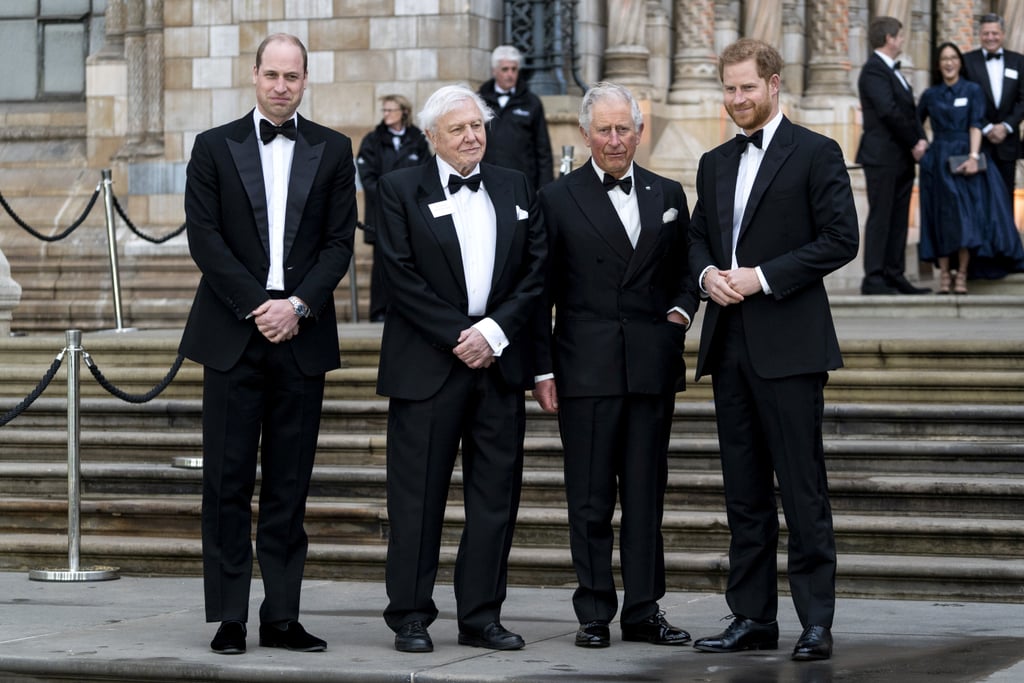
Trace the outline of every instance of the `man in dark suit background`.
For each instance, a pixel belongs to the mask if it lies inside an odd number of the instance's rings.
[[[572,602],[580,625],[574,643],[582,647],[607,647],[610,643],[609,624],[618,607],[612,564],[614,536],[612,522],[617,494],[621,505],[620,552],[624,597],[620,619],[623,640],[678,646],[691,640],[687,632],[668,623],[657,602],[665,593],[665,568],[661,528],[667,473],[667,451],[676,392],[685,389],[683,354],[686,329],[700,302],[686,260],[687,201],[680,183],[654,174],[632,163],[644,128],[639,106],[627,88],[611,83],[597,83],[583,96],[579,126],[592,161],[544,188],[539,193],[549,239],[549,277],[537,327],[537,401],[545,412],[557,412],[564,453],[564,472],[569,515],[571,554],[579,583]],[[557,310],[554,333],[551,324],[551,305]]]
[[[858,81],[858,90],[862,109],[863,129],[856,160],[864,169],[869,208],[864,234],[862,294],[923,294],[931,290],[914,286],[905,276],[905,258],[910,202],[915,178],[915,164],[921,159],[928,145],[923,128],[917,117],[913,94],[910,84],[899,71],[900,62],[895,61],[902,49],[904,35],[901,22],[894,18],[882,16],[871,20],[868,32],[869,43],[874,51],[862,68]]]
[[[1008,192],[1011,208],[1013,203],[1017,160],[1021,153],[1020,125],[1024,115],[1024,85],[1020,82],[1024,74],[1024,55],[1004,49],[1005,29],[1004,19],[997,14],[984,14],[979,21],[979,33],[981,48],[964,53],[963,59],[966,78],[981,85],[986,101],[985,119],[983,123],[983,150],[994,160]]]
[[[197,135],[187,171],[185,208],[189,249],[202,274],[180,346],[180,353],[204,366],[202,530],[206,619],[222,623],[210,647],[220,654],[244,653],[252,568],[251,511],[260,441],[262,470],[256,548],[266,594],[260,608],[260,645],[304,651],[324,651],[324,641],[307,633],[298,621],[301,586],[308,542],[302,523],[317,441],[326,372],[341,365],[333,293],[351,261],[356,214],[353,159],[350,139],[297,115],[307,78],[305,46],[294,36],[275,33],[260,43],[253,72],[257,107],[238,120]]]
[[[439,613],[432,598],[449,484],[461,439],[465,519],[454,574],[460,644],[502,650],[522,649],[524,639],[501,626],[500,613],[506,594],[507,564],[520,497],[525,427],[525,389],[532,386],[528,325],[542,289],[546,242],[534,192],[522,172],[481,163],[486,146],[485,127],[490,111],[476,93],[461,86],[445,86],[430,96],[418,118],[436,153],[434,160],[418,167],[395,171],[382,177],[378,186],[385,216],[377,234],[392,297],[385,317],[377,391],[390,398],[387,437],[387,496],[390,531],[385,575],[389,602],[383,616],[395,633],[395,649],[406,652],[430,652],[434,647],[427,629]]]
[[[856,257],[858,242],[857,214],[842,152],[836,142],[790,122],[778,109],[782,59],[774,48],[760,41],[743,39],[726,48],[718,61],[726,111],[745,134],[704,154],[699,163],[697,179],[698,198],[689,232],[690,263],[702,291],[710,297],[702,328],[696,375],[712,374],[727,513],[731,535],[726,599],[735,618],[722,634],[696,640],[694,647],[707,653],[778,648],[776,560],[779,530],[774,478],[778,480],[789,536],[788,575],[792,596],[803,630],[791,656],[797,661],[831,657],[836,555],[822,441],[823,391],[828,371],[843,365],[823,278]]]

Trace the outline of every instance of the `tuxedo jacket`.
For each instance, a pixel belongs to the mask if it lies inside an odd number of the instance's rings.
[[[559,397],[621,396],[630,393],[667,395],[686,388],[683,356],[685,326],[667,322],[666,315],[675,306],[693,318],[700,302],[686,257],[686,227],[690,214],[682,185],[633,164],[633,187],[638,203],[641,227],[635,250],[591,161],[576,170],[541,189],[540,199],[549,241],[548,281],[544,300],[538,312],[535,337],[537,374],[554,373]],[[555,311],[555,325],[551,325],[552,305]]]
[[[410,400],[425,400],[442,388],[455,363],[462,363],[453,353],[460,333],[476,321],[468,315],[468,296],[459,240],[450,210],[445,211],[446,197],[440,181],[436,158],[421,166],[393,171],[381,177],[379,189],[385,221],[378,228],[378,248],[383,258],[384,274],[392,294],[384,322],[377,390],[381,395]],[[535,193],[521,172],[481,163],[482,188],[489,196],[495,211],[496,241],[494,267],[485,315],[498,323],[510,343],[495,360],[507,389],[526,389],[533,385],[529,357],[529,323],[542,288],[546,246],[543,220],[537,207]]]
[[[872,53],[862,68],[858,81],[858,89],[862,112],[862,135],[856,158],[857,163],[866,166],[892,166],[899,167],[914,166],[912,150],[918,141],[925,138],[925,132],[916,115],[916,109],[912,90],[905,88],[897,75],[876,53]]]
[[[736,248],[737,263],[742,267],[760,267],[772,293],[751,295],[734,307],[741,317],[753,369],[762,378],[775,378],[827,371],[843,365],[823,280],[824,276],[856,258],[858,247],[858,222],[848,174],[840,148],[835,141],[794,124],[784,117],[766,151],[744,210]],[[689,230],[690,265],[697,277],[709,265],[725,271],[731,267],[734,198],[741,148],[731,140],[704,154],[699,163],[697,179],[698,198]],[[723,307],[708,299],[701,335],[696,377],[715,370],[708,363]]]
[[[235,365],[253,334],[260,334],[249,314],[268,298],[266,284],[270,263],[268,211],[259,144],[251,110],[245,117],[197,135],[187,170],[185,208],[189,250],[202,274],[181,342],[180,353],[201,364],[224,372]],[[311,315],[300,322],[300,332],[289,342],[299,368],[308,376],[322,373],[340,366],[338,335],[333,292],[348,267],[352,253],[356,211],[351,140],[339,133],[299,116],[287,197],[284,242],[284,296],[296,295],[309,305]]]
[[[992,86],[986,66],[985,52],[979,48],[963,54],[963,67],[966,78],[981,85],[986,100],[985,124],[1000,125],[1005,122],[1013,128],[1001,145],[990,147],[997,158],[1003,160],[1013,160],[1019,157],[1021,143],[1020,125],[1024,115],[1024,85],[1021,81],[1024,77],[1024,55],[1004,49],[1003,56],[1003,86],[1001,99],[998,108],[995,103],[992,92]]]

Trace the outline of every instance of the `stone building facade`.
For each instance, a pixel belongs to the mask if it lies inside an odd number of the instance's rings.
[[[300,113],[350,135],[356,144],[379,120],[377,97],[390,92],[404,93],[416,105],[441,84],[462,81],[474,87],[490,76],[489,51],[502,41],[504,3],[500,0],[105,0],[98,48],[86,59],[84,112],[65,112],[67,107],[37,112],[37,140],[46,139],[45,127],[81,130],[89,168],[110,168],[129,215],[142,226],[180,225],[184,171],[194,137],[204,129],[240,116],[253,105],[251,70],[256,46],[266,34],[281,31],[299,35],[309,48],[309,86]],[[744,35],[763,39],[779,47],[785,60],[782,103],[788,117],[836,139],[851,162],[860,136],[860,116],[855,84],[860,66],[868,55],[867,26],[872,15],[892,15],[902,20],[907,34],[903,63],[918,94],[928,85],[931,47],[950,38],[966,50],[977,46],[976,19],[993,10],[1007,17],[1008,48],[1024,49],[1024,3],[1014,0],[578,0],[576,33],[580,75],[586,84],[605,78],[628,84],[641,99],[647,124],[638,161],[654,170],[680,180],[694,201],[693,185],[699,155],[737,132],[722,108],[715,54],[725,45]],[[562,145],[574,145],[576,166],[588,158],[575,128],[579,91],[544,97],[557,163]],[[834,276],[832,282],[847,286],[859,280],[859,260]],[[862,175],[851,169],[862,224],[866,214]],[[184,238],[177,238],[160,249],[185,249]],[[9,122],[13,109],[0,102],[0,117]]]

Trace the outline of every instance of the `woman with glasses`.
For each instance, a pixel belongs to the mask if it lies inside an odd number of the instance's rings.
[[[980,85],[961,78],[963,57],[957,45],[945,41],[937,49],[937,67],[933,75],[933,85],[923,93],[917,107],[920,121],[930,120],[933,140],[920,162],[920,186],[921,228],[919,255],[921,260],[937,263],[939,270],[939,294],[968,294],[967,278],[998,278],[1024,269],[1024,252],[1003,181],[992,162],[981,149],[985,102]]]
[[[429,144],[422,131],[410,123],[412,106],[408,99],[398,94],[389,94],[380,98],[382,119],[375,129],[363,138],[358,152],[357,166],[364,192],[364,220],[362,224],[365,242],[374,245],[371,275],[370,304],[369,315],[372,322],[383,322],[387,308],[388,295],[381,268],[375,235],[376,229],[383,217],[377,194],[378,182],[381,176],[392,170],[419,165],[430,158]]]

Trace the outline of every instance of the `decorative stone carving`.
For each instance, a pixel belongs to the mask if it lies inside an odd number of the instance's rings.
[[[668,102],[681,103],[698,99],[700,94],[692,91],[717,90],[720,86],[717,70],[717,57],[715,49],[715,0],[676,0],[675,8],[676,48],[673,63],[674,73]]]
[[[646,13],[647,15],[646,0],[608,0],[608,46],[605,51],[605,62],[604,79],[628,86],[639,99],[650,99],[653,93],[653,84],[650,79],[648,64],[650,52],[645,45]]]
[[[838,96],[854,96],[849,80],[850,65],[849,54],[849,0],[810,0],[808,4],[810,53],[808,78],[805,94],[805,106],[830,106],[829,99]]]

